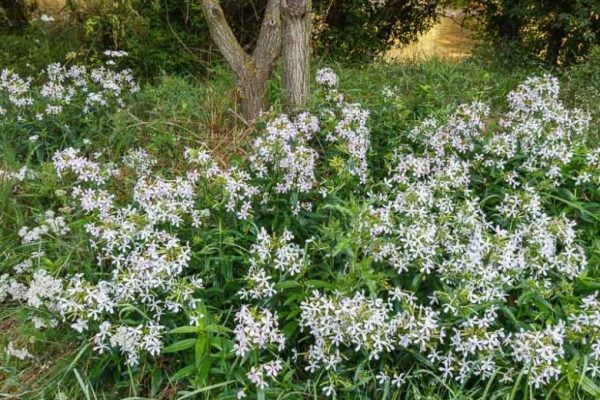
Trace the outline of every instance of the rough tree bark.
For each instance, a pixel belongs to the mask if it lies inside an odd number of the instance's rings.
[[[282,36],[283,41],[282,45],[283,67],[284,103],[289,112],[304,108],[309,98],[310,64],[310,48],[311,16],[312,0],[281,0],[281,12],[283,21]]]
[[[266,95],[267,83],[280,53],[281,45],[281,21],[279,0],[269,0],[266,9],[256,47],[251,55],[244,51],[232,31],[217,0],[202,0],[201,3],[210,33],[213,40],[230,66],[237,78],[241,101],[242,114],[248,122],[252,122],[259,116],[260,112],[268,109],[269,103]]]

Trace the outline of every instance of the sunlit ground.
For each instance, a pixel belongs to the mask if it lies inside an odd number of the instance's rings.
[[[387,53],[385,59],[389,61],[397,61],[401,62],[411,60],[421,60],[435,57],[452,60],[459,60],[468,57],[473,47],[476,43],[476,40],[472,38],[472,31],[460,25],[460,17],[455,19],[448,17],[442,17],[439,23],[430,30],[422,35],[417,42],[405,47],[398,47],[391,50]]]
[[[40,11],[43,12],[56,12],[60,10],[66,6],[67,2],[66,0],[37,0],[37,5]]]

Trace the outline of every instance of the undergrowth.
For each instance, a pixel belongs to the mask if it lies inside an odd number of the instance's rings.
[[[540,65],[505,70],[488,61],[476,58],[455,64],[438,61],[401,65],[374,65],[362,70],[332,65],[335,72],[321,69],[307,115],[282,116],[279,104],[252,130],[238,120],[232,76],[216,67],[209,82],[191,77],[163,76],[143,85],[138,93],[118,93],[124,103],[99,109],[92,119],[82,117],[84,104],[69,100],[61,117],[18,117],[20,109],[2,118],[0,192],[0,348],[0,394],[25,398],[261,398],[512,399],[590,399],[598,397],[598,271],[599,241],[597,118],[596,61],[550,76]],[[31,90],[39,95],[45,80],[42,73],[31,81]],[[270,89],[274,99],[281,89],[277,77]]]

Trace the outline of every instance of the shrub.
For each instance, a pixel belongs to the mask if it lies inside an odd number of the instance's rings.
[[[212,62],[220,57],[219,52],[215,50],[199,5],[192,1],[120,0],[99,0],[92,2],[74,2],[70,23],[83,28],[83,46],[92,53],[109,48],[127,50],[131,55],[129,66],[136,71],[136,76],[152,78],[162,72],[195,75],[210,72]],[[406,44],[415,40],[418,34],[427,30],[435,22],[438,0],[408,1],[392,0],[380,1],[362,0],[344,1],[314,0],[313,7],[315,16],[314,45],[317,54],[327,57],[358,62],[370,61],[374,57],[398,42]],[[258,2],[250,0],[225,0],[220,2],[230,26],[244,48],[253,48],[257,38],[267,2]]]
[[[481,398],[491,390],[508,395],[524,383],[533,395],[596,396],[600,361],[600,302],[597,287],[599,149],[584,144],[590,116],[560,103],[558,81],[549,75],[529,78],[508,95],[508,111],[495,113],[480,101],[462,105],[446,119],[427,119],[410,131],[401,133],[396,148],[387,155],[372,152],[368,109],[346,101],[331,70],[318,72],[320,88],[313,114],[270,116],[248,148],[248,158],[221,165],[206,148],[188,148],[183,155],[186,165],[160,166],[146,150],[133,149],[118,163],[104,163],[101,158],[70,147],[55,153],[45,182],[48,208],[19,228],[19,243],[9,250],[10,270],[0,276],[0,301],[24,303],[36,311],[31,323],[48,330],[71,328],[104,358],[128,365],[129,374],[166,370],[172,381],[184,381],[191,386],[188,396],[217,392],[226,397],[274,398],[299,394],[353,398],[396,398],[414,393],[414,387],[459,387]],[[6,182],[26,192],[28,185],[39,185],[40,177],[4,172]],[[25,363],[36,351],[11,344],[7,353]],[[385,156],[385,172],[368,168]]]
[[[598,4],[592,1],[582,0],[560,0],[548,2],[537,0],[520,1],[506,0],[478,0],[469,3],[467,7],[471,9],[483,22],[482,27],[496,47],[505,47],[507,57],[511,53],[520,49],[531,55],[541,58],[550,64],[555,66],[559,64],[566,65],[586,59],[592,48],[600,43],[600,19],[598,15]]]
[[[316,10],[315,23],[315,44],[316,52],[322,56],[353,62],[368,62],[385,51],[396,45],[406,45],[416,40],[419,34],[427,31],[437,19],[438,6],[442,3],[438,0],[413,1],[393,0],[360,0],[330,1],[313,1]]]

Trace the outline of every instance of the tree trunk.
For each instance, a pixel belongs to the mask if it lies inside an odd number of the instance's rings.
[[[252,122],[260,115],[261,111],[266,111],[269,106],[267,95],[267,82],[274,68],[275,62],[279,54],[281,41],[280,28],[280,15],[279,0],[269,0],[265,13],[256,47],[251,57],[244,51],[235,37],[225,18],[223,11],[217,0],[202,0],[202,8],[213,40],[237,77],[242,113],[247,122]]]
[[[282,45],[283,65],[283,82],[285,94],[284,103],[288,111],[296,111],[305,107],[309,98],[310,66],[310,46],[311,20],[311,0],[281,0],[281,10],[283,22],[283,41]]]
[[[261,113],[269,108],[269,101],[266,95],[269,74],[258,74],[256,71],[249,68],[239,80],[238,78],[238,89],[240,94],[241,106],[242,113],[247,122],[253,122]]]

